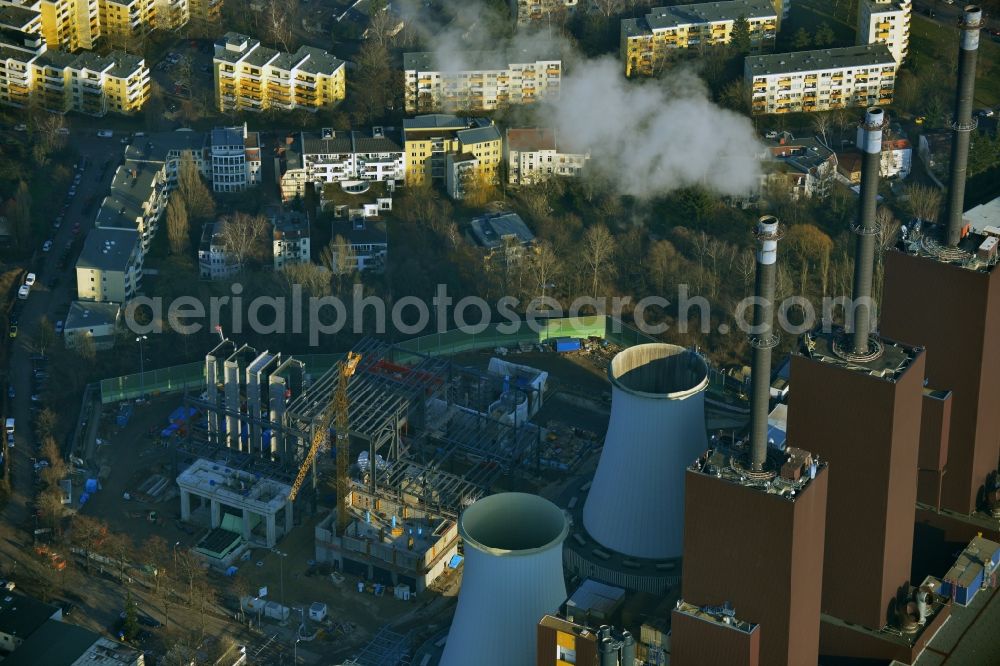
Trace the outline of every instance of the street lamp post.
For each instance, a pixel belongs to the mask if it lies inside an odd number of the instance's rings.
[[[136,341],[139,347],[140,375],[140,398],[145,398],[144,383],[144,368],[143,347],[142,342],[148,339],[146,335],[136,336]]]
[[[272,549],[272,552],[279,556],[279,568],[280,590],[280,597],[281,605],[284,606],[283,579],[283,562],[287,554],[276,549]]]
[[[300,638],[296,638],[293,645],[293,664],[296,665],[298,664],[297,653],[297,646],[301,639]]]

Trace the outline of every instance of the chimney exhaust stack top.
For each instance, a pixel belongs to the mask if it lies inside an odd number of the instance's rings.
[[[752,386],[751,421],[751,464],[753,471],[764,471],[767,455],[768,429],[772,351],[779,339],[773,332],[773,323],[776,275],[777,245],[782,233],[776,217],[767,215],[759,218],[756,230],[756,236],[760,244],[757,254],[757,262],[755,282],[755,304],[753,314],[753,330],[750,336],[752,348],[752,367],[751,382]]]
[[[963,18],[959,24],[962,31],[961,49],[965,50],[974,50],[978,49],[979,43],[979,32],[982,22],[982,9],[977,5],[967,5],[964,9]]]
[[[967,174],[967,168],[972,132],[977,128],[977,121],[972,115],[979,42],[979,32],[982,27],[982,9],[976,5],[967,5],[959,24],[961,36],[958,65],[957,85],[954,109],[950,173],[946,215],[947,224],[946,235],[947,245],[955,248],[962,238],[964,203]]]

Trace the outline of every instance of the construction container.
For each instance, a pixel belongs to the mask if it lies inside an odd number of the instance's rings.
[[[988,236],[981,244],[978,249],[977,254],[978,258],[984,261],[992,261],[997,255],[998,249],[998,245],[1000,245],[1000,239],[994,236]]]
[[[289,609],[286,607],[276,602],[270,601],[272,602],[267,602],[264,608],[264,615],[269,618],[275,619],[281,621],[287,620],[289,616]]]
[[[554,348],[557,353],[563,353],[575,351],[579,351],[581,348],[581,340],[576,338],[563,337],[554,339]]]

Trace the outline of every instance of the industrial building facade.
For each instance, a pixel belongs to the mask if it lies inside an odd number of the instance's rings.
[[[977,509],[984,483],[991,472],[997,468],[1000,448],[1000,374],[994,370],[1000,366],[1000,347],[993,342],[1000,336],[1000,273],[993,263],[966,266],[922,253],[892,250],[885,254],[885,286],[881,328],[886,336],[923,346],[927,351],[926,377],[930,388],[952,392],[946,469],[940,477],[941,507],[962,514],[969,514]],[[921,478],[932,487],[936,482],[925,473]],[[919,308],[913,305],[913,297],[919,297]]]
[[[760,663],[775,666],[794,666],[817,663],[819,652],[820,614],[828,473],[825,463],[818,467],[812,479],[802,468],[809,454],[799,455],[796,474],[798,489],[793,496],[776,484],[769,489],[745,482],[731,472],[725,456],[716,460],[711,450],[699,464],[687,471],[682,592],[685,601],[700,606],[721,606],[728,603],[738,610],[740,618],[760,625]]]
[[[754,115],[820,111],[851,107],[863,107],[879,104],[890,104],[893,99],[898,64],[886,45],[877,44],[769,55],[750,56],[745,59],[745,81],[752,91],[751,110]]]
[[[839,619],[876,630],[896,622],[896,599],[908,596],[916,494],[916,482],[925,359],[924,352],[881,340],[882,355],[871,362],[846,361],[835,352],[836,337],[818,333],[807,336],[800,352],[792,356],[787,430],[790,441],[809,441],[812,451],[830,463],[831,477],[828,487],[822,611]],[[832,410],[829,396],[837,396],[837,408]]]
[[[519,58],[506,58],[504,54],[491,52],[465,52],[460,57],[463,63],[460,69],[445,68],[437,62],[433,53],[425,52],[405,53],[403,59],[406,113],[452,112],[461,110],[478,111],[491,111],[511,105],[528,104],[559,96],[562,68],[561,60],[529,57]]]
[[[751,47],[754,52],[766,51],[773,46],[777,30],[779,17],[771,0],[723,0],[725,1],[652,8],[643,18],[630,18],[621,20],[620,55],[624,62],[626,76],[652,76],[661,70],[672,54],[730,44],[734,26],[740,18],[747,20]]]

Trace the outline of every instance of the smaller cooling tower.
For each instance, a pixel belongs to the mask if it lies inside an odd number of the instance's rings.
[[[588,533],[605,548],[633,557],[660,559],[680,557],[682,553],[685,469],[708,447],[704,409],[704,392],[708,385],[708,367],[700,356],[679,346],[667,344],[646,344],[632,347],[616,355],[609,367],[612,395],[611,415],[603,450],[583,511],[583,522]]]
[[[543,615],[555,612],[566,597],[562,560],[562,545],[569,531],[569,522],[563,511],[543,497],[523,493],[502,493],[479,500],[464,510],[459,520],[459,531],[465,545],[465,566],[457,607],[439,666],[509,666],[535,664],[537,624]]]

